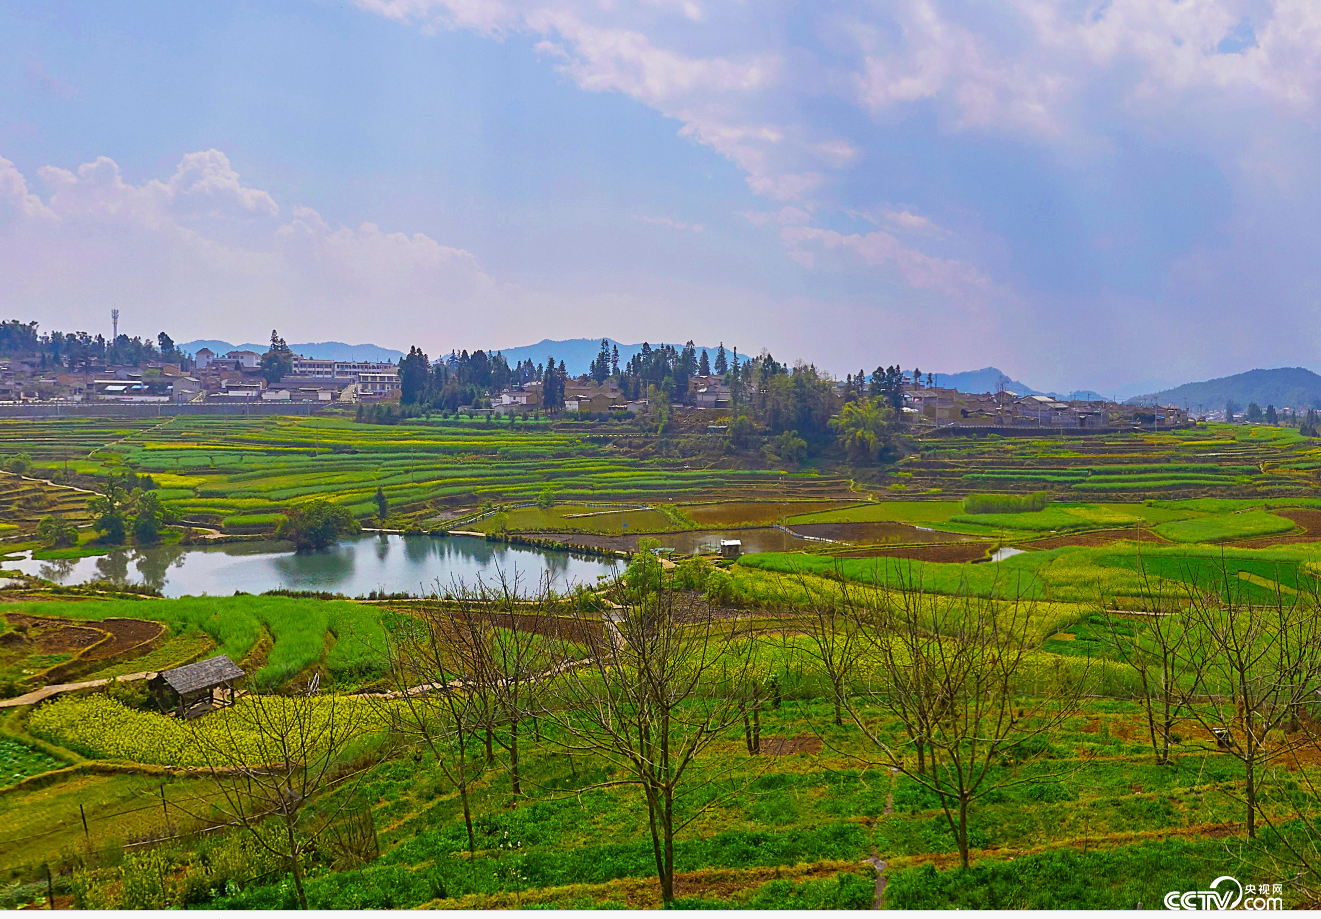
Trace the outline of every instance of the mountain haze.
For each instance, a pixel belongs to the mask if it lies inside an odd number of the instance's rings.
[[[403,356],[403,352],[368,343],[360,344],[350,344],[336,341],[320,342],[290,343],[289,347],[295,353],[308,358],[326,360],[395,362]],[[220,340],[196,340],[177,345],[182,351],[194,354],[205,346],[220,356],[231,350],[249,350],[264,354],[269,348],[269,343],[247,343],[236,345]]]
[[[1256,369],[1235,375],[1200,382],[1189,383],[1164,391],[1135,397],[1128,402],[1135,403],[1155,401],[1165,404],[1184,405],[1195,412],[1222,409],[1229,400],[1244,408],[1253,401],[1263,408],[1267,406],[1303,408],[1321,407],[1321,376],[1305,368]]]
[[[577,338],[565,340],[555,340],[545,339],[535,344],[510,348],[498,349],[511,367],[528,358],[538,364],[544,363],[549,355],[565,363],[567,372],[572,376],[577,376],[588,372],[592,361],[596,358],[600,348],[601,338]],[[642,344],[625,344],[606,338],[612,347],[618,347],[620,364],[624,364],[642,349]],[[703,350],[707,350],[710,360],[714,362],[717,349],[715,345],[697,345],[696,349],[699,356]],[[681,348],[683,342],[664,342]],[[650,343],[653,350],[662,343]],[[726,346],[727,353],[732,355],[732,347]]]

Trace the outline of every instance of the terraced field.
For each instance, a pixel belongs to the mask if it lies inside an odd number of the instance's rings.
[[[313,496],[329,498],[364,516],[375,512],[375,491],[382,489],[396,514],[422,522],[453,506],[530,502],[548,489],[556,502],[675,502],[700,497],[723,499],[804,500],[850,497],[847,478],[766,470],[696,467],[691,461],[626,454],[636,434],[560,432],[548,423],[525,422],[515,426],[482,422],[440,421],[383,426],[356,424],[340,417],[273,417],[174,418],[162,423],[122,423],[90,419],[0,422],[0,439],[23,444],[38,462],[65,462],[80,474],[101,474],[121,468],[151,475],[161,488],[160,498],[193,520],[236,528],[268,527],[289,505]]]
[[[33,532],[41,519],[52,514],[60,514],[75,524],[87,523],[88,517],[86,509],[88,494],[80,489],[55,485],[33,478],[0,471],[0,536]]]
[[[891,482],[912,494],[938,488],[943,496],[958,496],[974,492],[1019,493],[1044,489],[1064,500],[1134,501],[1159,496],[1215,495],[1222,498],[1311,494],[1318,484],[1317,470],[1321,465],[1321,446],[1290,429],[1260,426],[1203,425],[1193,430],[1159,434],[1127,434],[1101,437],[1021,438],[957,437],[927,439],[922,453],[905,461],[899,469],[906,475]]]

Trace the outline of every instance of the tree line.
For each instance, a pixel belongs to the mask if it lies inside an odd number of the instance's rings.
[[[137,364],[147,362],[181,363],[187,359],[167,333],[161,331],[154,339],[120,334],[111,341],[101,334],[92,335],[83,331],[65,333],[57,331],[39,332],[38,323],[7,320],[0,323],[0,358],[36,358],[42,367],[55,367],[76,370],[113,364]]]

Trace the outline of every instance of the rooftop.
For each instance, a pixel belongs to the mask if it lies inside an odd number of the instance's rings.
[[[181,695],[210,688],[245,676],[245,672],[223,654],[206,660],[163,671],[161,676],[171,688]]]

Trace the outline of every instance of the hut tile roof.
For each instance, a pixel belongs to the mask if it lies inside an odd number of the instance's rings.
[[[207,689],[245,676],[245,672],[224,654],[209,659],[163,671],[160,675],[172,689],[180,695]]]

